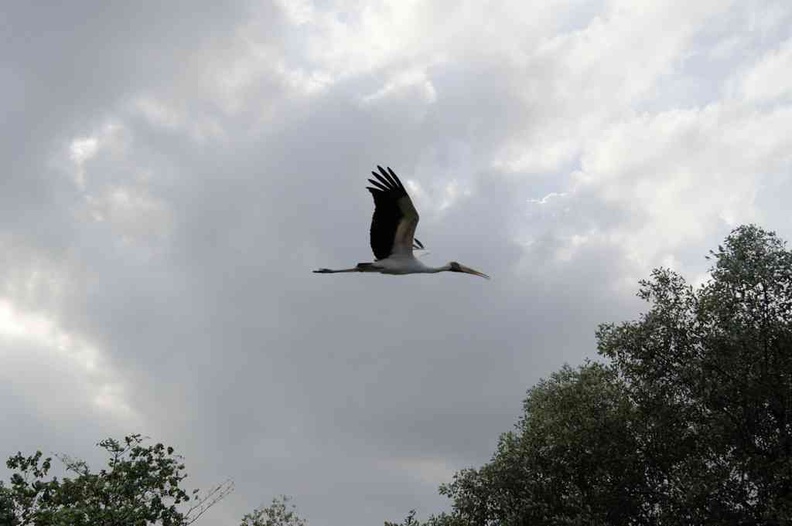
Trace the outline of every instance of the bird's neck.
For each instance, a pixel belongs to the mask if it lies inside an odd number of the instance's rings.
[[[451,268],[450,264],[448,264],[438,267],[427,267],[426,273],[438,273],[451,270]]]

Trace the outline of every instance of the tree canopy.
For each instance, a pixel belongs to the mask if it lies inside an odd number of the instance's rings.
[[[175,454],[174,449],[161,444],[145,445],[141,435],[129,435],[122,441],[107,439],[97,444],[108,453],[108,466],[93,473],[85,462],[64,456],[60,457],[66,472],[75,476],[60,479],[56,476],[48,479],[52,464],[52,457],[43,458],[41,451],[26,457],[20,452],[8,459],[7,467],[13,471],[8,487],[0,481],[0,523],[4,526],[144,526],[150,524],[159,524],[163,526],[184,526],[193,522],[231,490],[231,483],[219,484],[203,495],[197,489],[189,493],[181,487],[186,476],[181,457]]]
[[[733,231],[709,257],[713,264],[708,282],[694,290],[676,271],[660,268],[640,284],[639,296],[650,306],[636,321],[601,325],[597,332],[598,350],[607,363],[589,363],[577,368],[565,367],[528,391],[522,417],[513,431],[503,434],[491,461],[478,469],[461,470],[440,492],[452,498],[452,512],[429,518],[428,525],[603,524],[788,524],[792,517],[792,254],[775,234],[754,226],[743,226]]]
[[[305,522],[297,513],[296,506],[289,504],[291,499],[287,496],[284,495],[274,498],[269,506],[257,508],[252,512],[244,516],[240,526],[306,526]]]
[[[108,454],[107,467],[93,473],[85,462],[62,455],[58,456],[66,473],[73,476],[61,478],[49,474],[53,466],[52,457],[44,457],[40,451],[28,456],[18,453],[7,460],[7,467],[13,471],[8,487],[0,480],[0,526],[184,526],[194,523],[211,507],[233,490],[231,481],[214,486],[207,493],[195,489],[188,493],[182,486],[186,475],[182,459],[172,447],[157,443],[150,446],[141,435],[128,435],[121,441],[109,438],[97,444]],[[306,526],[287,496],[281,496],[273,499],[269,506],[262,506],[243,516],[239,526]]]

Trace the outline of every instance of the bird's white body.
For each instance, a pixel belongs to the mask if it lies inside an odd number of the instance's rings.
[[[387,258],[373,262],[372,266],[382,270],[378,272],[385,274],[399,275],[421,273],[435,273],[442,270],[429,267],[415,257],[411,255],[394,254]]]

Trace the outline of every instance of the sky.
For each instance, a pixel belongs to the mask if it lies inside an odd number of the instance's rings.
[[[436,491],[457,469],[482,465],[518,418],[527,388],[563,365],[597,358],[594,334],[598,323],[634,319],[644,307],[636,297],[637,283],[658,266],[672,267],[694,284],[706,280],[706,255],[738,224],[755,223],[792,240],[792,4],[786,0],[322,1],[138,1],[10,2],[0,14],[0,412],[0,457],[22,452],[65,453],[101,466],[98,440],[137,432],[173,446],[185,457],[189,489],[233,479],[236,491],[205,515],[200,524],[238,524],[243,514],[281,494],[288,494],[311,526],[361,526],[400,520],[414,507],[421,518],[449,507]],[[343,268],[372,259],[367,233],[373,206],[365,181],[377,164],[392,167],[406,185],[422,217],[417,231],[429,265],[457,261],[493,276],[491,281],[454,273],[420,276],[316,275],[315,267]]]

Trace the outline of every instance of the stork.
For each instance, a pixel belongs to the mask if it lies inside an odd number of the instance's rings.
[[[439,267],[429,267],[416,258],[413,253],[413,249],[424,249],[423,245],[414,235],[419,219],[419,215],[400,180],[388,166],[387,171],[378,165],[379,173],[371,171],[376,179],[368,179],[372,186],[367,188],[373,196],[375,207],[370,230],[370,245],[376,258],[374,262],[358,263],[355,267],[335,270],[324,268],[312,271],[317,273],[373,272],[394,275],[416,274],[421,273],[430,274],[448,271],[470,274],[489,279],[487,275],[454,261]]]

